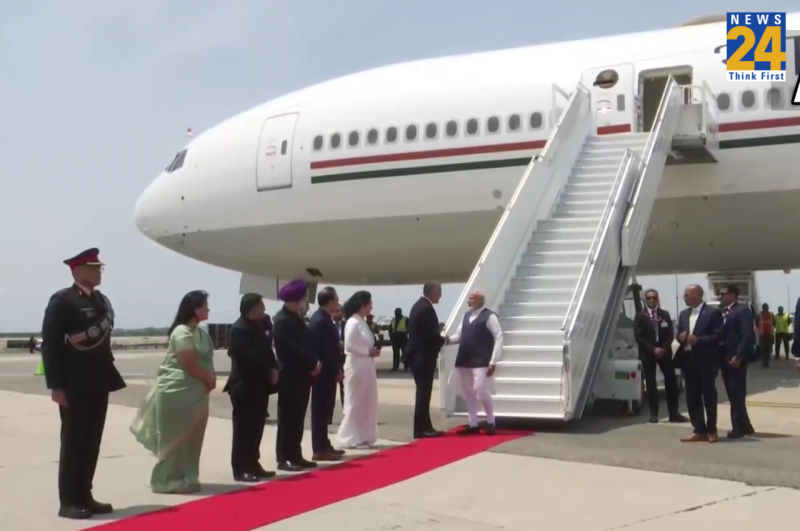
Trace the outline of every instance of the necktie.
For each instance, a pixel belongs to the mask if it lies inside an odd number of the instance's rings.
[[[656,341],[658,341],[659,331],[657,319],[657,316],[655,310],[650,310],[650,317],[654,327],[655,331]]]

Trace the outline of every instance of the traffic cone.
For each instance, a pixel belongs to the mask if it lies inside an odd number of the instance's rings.
[[[34,375],[38,376],[42,376],[45,374],[43,360],[41,356],[36,370],[34,374]]]

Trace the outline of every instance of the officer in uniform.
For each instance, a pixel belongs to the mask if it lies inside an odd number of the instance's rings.
[[[110,504],[97,502],[92,495],[92,484],[100,449],[108,405],[109,394],[126,386],[114,363],[111,347],[111,333],[114,323],[114,312],[108,299],[95,289],[101,282],[102,265],[97,248],[91,248],[63,262],[71,268],[74,283],[71,287],[56,292],[50,299],[46,309],[42,330],[45,379],[53,401],[59,405],[61,421],[61,444],[58,481],[60,502],[59,516],[72,519],[89,519],[95,514],[108,514],[114,510]]]

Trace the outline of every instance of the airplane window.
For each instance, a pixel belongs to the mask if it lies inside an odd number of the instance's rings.
[[[330,147],[334,149],[338,149],[340,147],[341,143],[341,136],[339,133],[335,133],[331,136],[330,141]]]
[[[427,139],[435,139],[437,135],[438,131],[438,127],[435,122],[431,122],[426,125],[425,131],[425,135]]]
[[[349,133],[348,138],[348,145],[351,147],[355,147],[358,145],[359,141],[359,132],[357,131],[353,131]]]
[[[756,97],[755,93],[751,90],[745,90],[741,95],[741,103],[744,108],[749,109],[753,108],[756,103]]]
[[[780,89],[774,87],[767,90],[766,95],[766,100],[768,105],[770,109],[780,109],[782,106],[782,95]]]
[[[175,159],[171,165],[168,170],[169,172],[173,172],[179,169],[183,166],[187,152],[188,150],[184,149],[176,155]]]
[[[724,92],[717,95],[717,103],[719,111],[727,111],[730,107],[731,102],[730,95]]]
[[[467,134],[472,135],[474,135],[478,133],[479,126],[478,124],[478,120],[474,118],[472,118],[467,121],[466,128]]]
[[[281,155],[285,155],[287,153],[288,141],[284,140],[283,139],[281,146]]]
[[[387,129],[385,137],[387,142],[389,143],[393,143],[397,141],[398,136],[398,132],[396,127],[392,126]]]
[[[529,125],[531,129],[538,129],[542,126],[543,120],[542,114],[539,112],[535,112],[530,115],[529,120]]]
[[[499,129],[499,118],[495,116],[491,116],[487,121],[487,131],[490,133],[497,133]]]
[[[323,149],[324,139],[322,135],[318,135],[314,138],[313,143],[313,149],[316,151]]]
[[[405,139],[408,141],[412,141],[416,140],[418,131],[417,130],[417,126],[413,124],[406,126],[405,135]]]
[[[508,119],[508,129],[511,131],[516,131],[520,129],[521,121],[521,117],[517,114],[513,114]]]
[[[447,122],[445,130],[447,136],[449,137],[453,137],[457,135],[458,129],[458,124],[455,120],[451,120]]]
[[[367,136],[367,143],[371,145],[373,145],[377,143],[379,134],[377,129],[373,128],[368,131]]]

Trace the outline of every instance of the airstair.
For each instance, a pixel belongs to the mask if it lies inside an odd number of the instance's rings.
[[[592,105],[592,91],[581,84],[571,95],[543,151],[530,163],[448,320],[445,334],[454,334],[461,320],[469,293],[480,288],[486,295],[486,306],[497,311],[504,333],[503,351],[495,375],[495,413],[501,417],[571,420],[582,416],[585,407],[597,393],[598,368],[608,359],[625,293],[641,251],[667,159],[689,146],[696,160],[698,151],[706,150],[705,160],[713,159],[712,143],[688,141],[691,125],[682,124],[682,113],[688,106],[685,89],[670,76],[651,132],[598,135],[598,111]],[[466,411],[453,378],[457,344],[444,347],[440,362],[440,401],[448,415],[464,415]],[[672,146],[677,132],[684,131],[679,146]],[[640,393],[640,374],[634,388]]]

